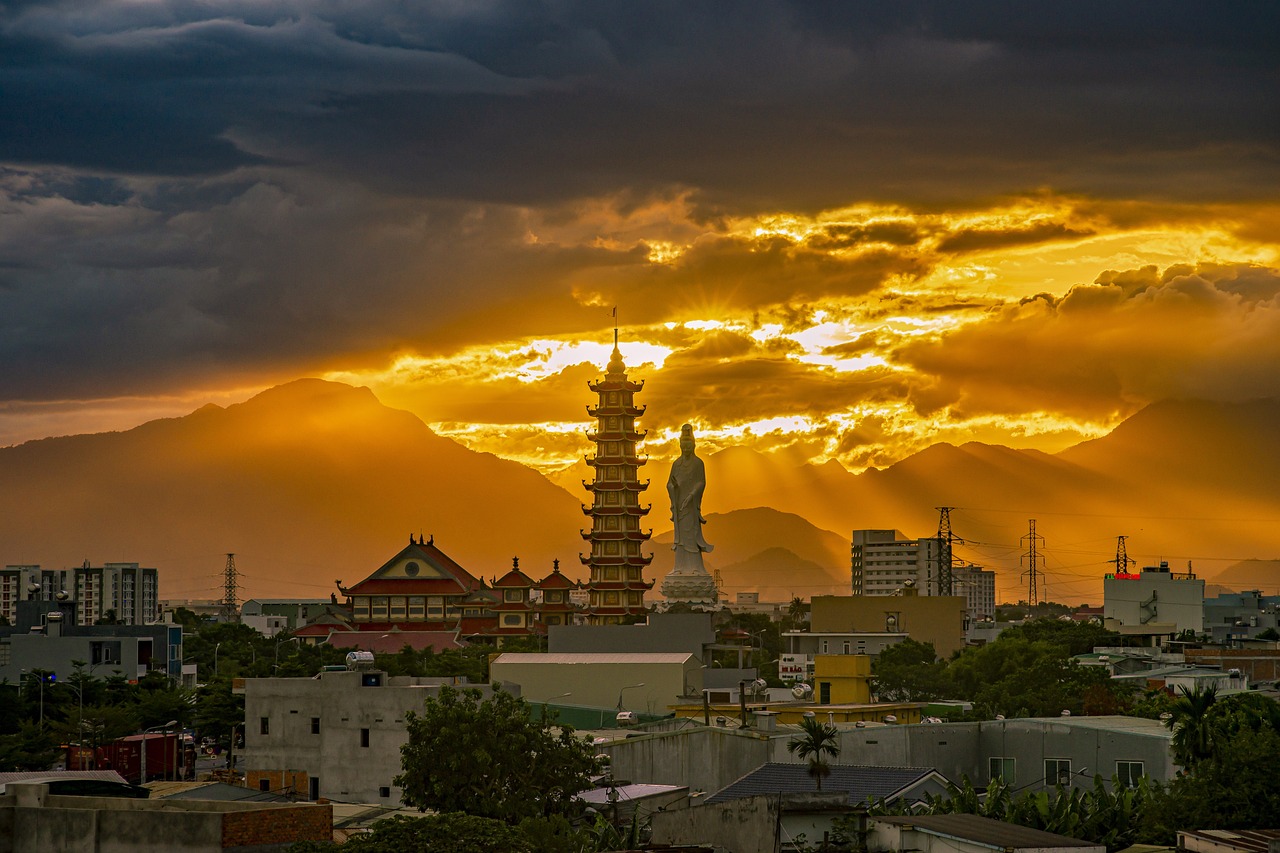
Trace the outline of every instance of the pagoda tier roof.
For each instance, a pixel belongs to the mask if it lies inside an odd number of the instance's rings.
[[[603,606],[590,609],[584,612],[588,617],[595,616],[622,616],[648,613],[648,609],[642,606]]]
[[[505,636],[532,636],[546,634],[546,626],[540,624],[536,622],[527,627],[497,627],[483,631],[483,636],[489,637],[494,636],[500,637]]]
[[[536,606],[536,612],[570,612],[579,610],[580,608],[571,602],[546,602],[544,601]]]
[[[355,647],[365,651],[385,653],[395,653],[401,651],[406,644],[418,652],[428,648],[438,651],[466,648],[466,644],[460,641],[456,629],[451,628],[446,630],[405,630],[397,629],[385,632],[381,631],[333,632],[328,636],[328,644],[337,648]]]
[[[642,390],[644,385],[644,380],[635,381],[627,380],[624,375],[616,376],[607,374],[604,379],[595,381],[588,381],[588,388],[595,392],[602,390],[608,391],[613,390],[629,390],[633,392],[638,392]]]
[[[654,556],[634,555],[596,556],[579,554],[579,558],[582,564],[596,566],[618,566],[647,567],[651,562]]]
[[[536,582],[535,587],[541,590],[556,590],[577,589],[579,584],[561,573],[559,569],[559,561],[558,559],[553,562],[553,571],[542,579]]]
[[[632,465],[638,467],[647,464],[648,456],[624,455],[611,456],[609,455],[595,454],[597,455],[584,455],[584,459],[587,464],[593,466],[611,465],[624,466]]]
[[[583,481],[583,487],[590,491],[630,491],[639,492],[647,490],[651,480],[641,481]]]
[[[596,515],[605,516],[621,516],[626,515],[644,517],[650,512],[652,505],[641,506],[637,505],[614,505],[590,506],[583,504],[582,509],[584,515],[592,516]]]
[[[534,581],[527,575],[518,568],[518,558],[513,558],[513,566],[511,570],[500,578],[493,580],[491,584],[492,588],[530,588],[534,585]]]
[[[497,618],[494,616],[481,616],[479,617],[463,617],[457,624],[458,633],[462,636],[480,636],[497,625]]]
[[[586,437],[593,442],[606,441],[610,440],[615,441],[621,440],[638,441],[643,440],[648,434],[648,429],[642,432],[634,430],[629,431],[617,430],[601,430],[594,432],[587,432]]]
[[[344,595],[393,594],[455,595],[464,594],[483,587],[483,583],[434,545],[434,537],[428,539],[410,537],[409,544],[366,578],[348,588],[338,584],[339,591]],[[416,583],[422,592],[407,591]]]
[[[590,591],[635,591],[648,590],[652,588],[655,582],[633,581],[602,581],[594,583],[588,583],[586,588]]]
[[[652,536],[652,529],[647,532],[638,530],[622,530],[610,531],[580,530],[581,539],[596,541],[648,541]]]
[[[588,416],[594,418],[611,415],[625,415],[635,418],[643,416],[647,408],[645,405],[639,406],[629,405],[625,406],[621,405],[601,405],[593,406],[589,405],[586,407]]]

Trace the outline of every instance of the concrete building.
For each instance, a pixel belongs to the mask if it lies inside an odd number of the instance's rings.
[[[1276,631],[1280,617],[1280,596],[1263,596],[1259,590],[1250,590],[1237,593],[1224,594],[1204,600],[1204,629],[1214,643],[1226,645],[1238,645],[1269,629]]]
[[[438,693],[441,685],[454,683],[453,679],[402,677],[389,677],[378,671],[323,671],[318,678],[247,678],[242,689],[245,697],[245,749],[239,761],[249,787],[272,792],[292,791],[312,801],[321,799],[397,806],[402,792],[392,781],[401,772],[400,748],[407,740],[405,713],[422,709],[427,698]],[[493,694],[489,684],[477,688],[487,697]]]
[[[700,664],[709,660],[708,652],[716,642],[713,613],[650,613],[645,622],[626,625],[565,625],[548,627],[548,652],[555,654],[609,653],[670,653],[683,652],[695,656]]]
[[[792,682],[803,681],[811,683],[815,676],[816,660],[819,655],[864,655],[875,658],[885,649],[909,637],[905,632],[847,631],[824,632],[799,631],[781,633],[787,649],[779,658],[779,679]]]
[[[158,569],[141,567],[138,563],[120,562],[109,562],[100,567],[91,566],[87,560],[73,571],[74,596],[77,602],[77,621],[82,625],[93,625],[97,620],[113,616],[117,622],[128,625],[144,625],[159,621]]]
[[[584,653],[572,654],[502,653],[493,658],[490,665],[490,678],[520,684],[522,696],[532,702],[543,702],[566,696],[573,705],[643,711],[650,714],[665,714],[685,696],[698,696],[703,688],[703,668],[692,654],[681,652],[668,653]]]
[[[922,853],[1106,853],[1107,846],[971,814],[943,814],[939,815],[880,816],[867,820],[867,847],[872,850],[910,850]]]
[[[838,725],[842,758],[848,763],[882,767],[929,767],[956,782],[967,777],[979,788],[1000,777],[1016,788],[1034,790],[1054,787],[1062,778],[1069,786],[1090,787],[1096,774],[1130,783],[1142,776],[1164,783],[1176,772],[1169,745],[1172,733],[1159,721],[1118,716],[1098,717],[1039,718],[951,723]],[[612,742],[602,747],[611,757],[614,776],[636,782],[689,786],[690,790],[715,791],[767,762],[799,762],[786,746],[799,729],[779,727],[774,731],[711,726],[656,733]],[[819,719],[824,719],[824,709],[815,709]]]
[[[916,594],[909,586],[896,596],[815,596],[812,601],[810,632],[816,634],[868,633],[905,634],[917,642],[932,643],[939,657],[946,659],[965,644],[966,599],[958,596],[928,596]],[[824,653],[837,653],[833,647]]]
[[[0,797],[0,851],[58,851],[62,853],[103,853],[132,850],[162,850],[174,853],[209,853],[232,850],[242,853],[279,851],[299,841],[329,841],[332,837],[333,812],[329,805],[190,800],[180,801],[50,794],[47,783],[12,783]]]
[[[1168,562],[1163,561],[1157,566],[1145,567],[1138,573],[1125,572],[1109,573],[1104,576],[1104,617],[1109,626],[1114,620],[1121,634],[1173,635],[1189,630],[1198,634],[1204,631],[1204,582],[1189,571],[1184,573],[1171,572]]]
[[[897,529],[863,529],[852,531],[851,560],[852,593],[856,596],[892,596],[910,582],[925,595],[937,595],[936,574],[940,542],[935,538],[910,539]]]
[[[55,674],[57,680],[64,680],[76,671],[72,661],[84,661],[87,672],[100,679],[119,674],[132,682],[150,672],[158,671],[187,686],[195,687],[195,665],[185,665],[183,658],[183,632],[181,626],[158,623],[143,625],[77,625],[74,620],[77,604],[71,600],[50,602],[36,600],[19,603],[16,624],[0,628],[0,680],[21,681],[23,671],[42,670]]]
[[[53,570],[43,569],[38,565],[7,565],[0,573],[0,615],[10,624],[17,622],[17,608],[19,602],[28,600],[55,601],[57,594],[68,589],[69,573],[65,570]]]
[[[248,599],[241,607],[241,622],[257,627],[257,619],[267,617],[283,617],[284,630],[292,631],[309,623],[335,604],[330,598],[288,599],[280,598],[268,599]]]
[[[966,601],[966,611],[970,623],[985,622],[994,622],[996,610],[996,577],[994,572],[972,564],[955,566],[952,572],[953,592],[964,597]]]

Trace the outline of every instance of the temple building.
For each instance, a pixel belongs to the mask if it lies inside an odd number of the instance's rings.
[[[501,645],[503,638],[546,635],[546,625],[574,624],[580,617],[579,608],[570,602],[569,593],[577,585],[559,572],[558,560],[548,575],[537,582],[520,570],[518,558],[513,558],[511,570],[487,585],[435,546],[434,538],[410,537],[408,545],[369,576],[349,587],[337,584],[351,611],[350,621],[343,625],[307,626],[296,633],[306,641],[364,648],[361,634],[395,635],[391,638],[415,646],[436,644],[441,636],[452,638],[453,644],[480,641]]]
[[[590,553],[579,557],[589,568],[587,618],[588,624],[617,624],[633,621],[646,613],[644,595],[654,584],[643,579],[643,571],[653,559],[640,551],[652,533],[640,530],[640,520],[651,508],[639,505],[639,496],[648,486],[648,481],[640,482],[637,471],[647,461],[637,456],[636,445],[645,435],[637,431],[635,420],[644,414],[644,407],[637,407],[633,399],[644,383],[628,381],[615,330],[615,344],[604,379],[587,386],[599,396],[597,406],[588,406],[588,415],[596,419],[596,430],[587,435],[596,445],[596,453],[585,460],[594,469],[594,480],[583,485],[592,493],[592,506],[583,506],[584,513],[592,519],[591,529],[580,533],[590,543]]]

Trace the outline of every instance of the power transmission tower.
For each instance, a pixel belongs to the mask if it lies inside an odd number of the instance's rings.
[[[1127,536],[1121,535],[1117,537],[1117,544],[1116,557],[1112,562],[1115,567],[1115,575],[1127,574],[1129,567],[1135,564],[1135,561],[1127,556],[1126,542]]]
[[[950,512],[953,507],[936,507],[940,513],[939,527],[937,537],[939,543],[938,560],[938,596],[952,596],[953,574],[953,543],[963,543],[963,539],[956,537],[952,531],[950,517]]]
[[[1044,539],[1036,533],[1036,519],[1029,519],[1029,534],[1020,540],[1024,543],[1028,543],[1028,550],[1023,558],[1028,566],[1028,570],[1022,574],[1029,577],[1028,586],[1028,604],[1034,606],[1039,603],[1039,599],[1037,587],[1038,561],[1038,545],[1043,545]]]
[[[230,622],[239,620],[237,585],[237,572],[234,553],[227,553],[224,574],[224,593],[221,607],[224,621]]]

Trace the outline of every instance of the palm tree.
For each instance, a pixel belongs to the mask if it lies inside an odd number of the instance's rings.
[[[808,773],[815,779],[817,790],[821,791],[821,782],[823,777],[830,774],[830,768],[824,757],[836,758],[840,752],[837,729],[832,725],[819,723],[814,717],[804,717],[800,724],[803,733],[793,738],[788,745],[788,751],[809,762]]]
[[[1185,767],[1190,768],[1200,761],[1212,756],[1214,751],[1212,718],[1209,713],[1216,701],[1216,688],[1212,686],[1202,688],[1198,686],[1190,691],[1184,687],[1180,688],[1182,694],[1170,707],[1169,717],[1163,721],[1173,732],[1171,747],[1176,761]]]

